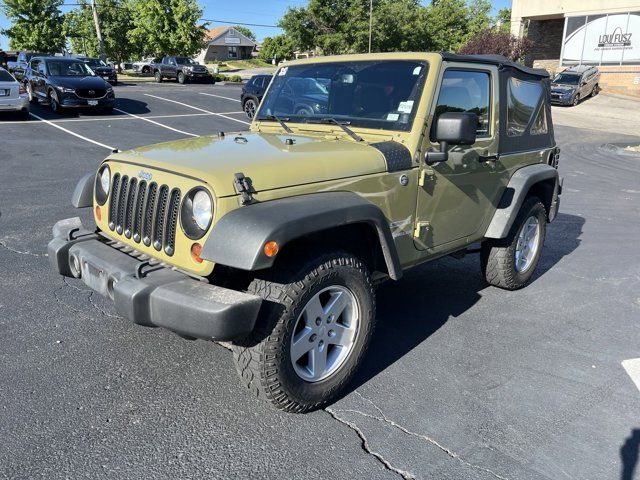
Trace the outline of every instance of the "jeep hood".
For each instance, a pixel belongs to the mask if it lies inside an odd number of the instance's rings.
[[[384,157],[377,149],[364,142],[356,142],[350,139],[338,139],[334,137],[243,132],[222,137],[210,136],[187,139],[142,147],[127,151],[115,153],[109,157],[109,161],[122,161],[139,165],[143,168],[161,169],[201,179],[210,185],[218,197],[235,195],[234,174],[240,172],[251,178],[254,188],[257,192],[284,187],[383,172],[386,168]]]

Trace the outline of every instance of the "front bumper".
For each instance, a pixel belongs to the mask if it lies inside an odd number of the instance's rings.
[[[17,98],[10,99],[6,97],[0,97],[0,111],[21,111],[28,110],[29,106],[29,101],[27,95],[21,95]]]
[[[74,95],[73,96],[67,95],[63,96],[59,94],[60,98],[60,105],[65,108],[106,108],[115,106],[115,97],[105,97],[98,99],[86,99],[80,98]],[[91,104],[92,102],[96,102],[95,104]]]
[[[560,105],[569,105],[572,103],[573,99],[573,95],[566,96],[555,96],[552,93],[551,98],[551,104]]]
[[[213,78],[211,74],[207,72],[195,72],[185,71],[184,73],[187,78],[191,80],[198,80],[209,81]]]
[[[48,246],[49,259],[54,269],[63,275],[82,279],[87,286],[114,301],[116,309],[121,315],[140,325],[166,328],[184,337],[226,341],[244,336],[252,331],[262,301],[260,297],[216,286],[193,278],[185,274],[159,264],[150,264],[132,256],[120,249],[108,244],[104,237],[83,228],[78,217],[58,221],[53,228],[53,237]]]

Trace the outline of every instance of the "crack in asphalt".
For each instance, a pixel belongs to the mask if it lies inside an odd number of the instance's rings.
[[[372,450],[364,433],[356,424],[345,419],[339,416],[337,412],[328,407],[327,406],[324,410],[334,419],[350,428],[352,430],[357,434],[361,441],[363,450],[370,455],[374,456],[386,469],[399,475],[405,480],[415,480],[416,477],[411,473],[393,466],[379,453]]]
[[[35,253],[27,251],[24,251],[18,250],[7,245],[4,241],[0,240],[0,246],[3,247],[9,251],[17,254],[30,256],[39,257],[48,257],[47,253],[42,254],[40,253]]]
[[[370,418],[389,425],[401,431],[407,435],[415,437],[435,446],[450,457],[459,461],[464,465],[487,473],[500,480],[508,480],[507,477],[502,476],[495,472],[487,468],[471,463],[452,450],[444,446],[434,439],[426,435],[417,433],[409,430],[396,422],[388,418],[382,410],[370,399],[366,397],[356,390],[354,393],[374,407],[380,416],[373,415],[356,410],[350,409],[341,409],[333,412],[329,412],[334,418],[339,419],[336,412],[350,413],[360,415],[364,417]],[[349,425],[352,429],[358,432],[357,427],[351,427],[350,423],[342,419],[342,423]],[[359,434],[363,442],[363,447],[365,441],[364,434]],[[382,460],[381,456],[374,454],[378,458]],[[411,473],[410,476],[405,478],[414,478]],[[366,448],[365,450],[373,454]],[[397,473],[405,471],[399,470]]]
[[[76,290],[83,293],[88,293],[87,299],[90,305],[101,314],[104,316],[112,318],[122,318],[121,316],[116,314],[112,314],[106,311],[94,302],[92,297],[96,292],[92,290],[80,288],[69,283],[68,282],[66,277],[62,277],[63,281],[63,285],[57,290],[62,290],[66,286]],[[57,302],[67,307],[76,312],[82,312],[82,311],[60,300],[54,291],[54,296]]]

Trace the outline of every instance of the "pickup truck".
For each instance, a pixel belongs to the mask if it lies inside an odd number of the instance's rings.
[[[161,83],[165,78],[170,79],[176,79],[181,85],[188,81],[201,80],[211,84],[215,80],[205,66],[199,64],[190,58],[186,57],[163,57],[161,63],[152,64],[155,81]]]
[[[46,53],[28,52],[19,53],[16,61],[12,62],[11,61],[7,62],[7,70],[19,81],[23,81],[25,72],[32,57],[43,56],[45,57],[50,55]]]

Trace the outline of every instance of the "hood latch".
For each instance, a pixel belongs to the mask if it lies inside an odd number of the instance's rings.
[[[240,201],[242,205],[246,205],[250,203],[254,200],[252,194],[256,192],[253,187],[252,182],[250,178],[245,176],[242,172],[238,172],[240,173],[235,173],[235,177],[234,184],[236,191],[241,196]]]

